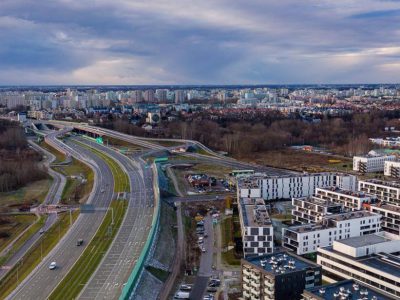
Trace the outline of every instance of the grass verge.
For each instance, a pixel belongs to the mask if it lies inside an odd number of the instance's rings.
[[[115,200],[110,204],[114,211],[114,224],[112,227],[112,215],[111,211],[108,211],[101,225],[95,235],[78,260],[50,296],[49,299],[75,299],[79,294],[97,268],[112,242],[121,224],[128,205],[128,202],[124,200]]]
[[[4,249],[20,235],[21,233],[35,222],[37,218],[34,214],[22,214],[20,215],[13,215],[1,217],[0,233],[7,235],[9,237],[0,238],[0,253]]]
[[[0,299],[4,299],[9,293],[11,293],[24,278],[29,275],[40,262],[42,258],[48,254],[58,242],[61,237],[68,231],[70,223],[69,213],[61,213],[58,220],[47,232],[45,232],[42,236],[31,248],[26,254],[0,281]],[[74,221],[79,214],[79,210],[72,213],[73,219]]]

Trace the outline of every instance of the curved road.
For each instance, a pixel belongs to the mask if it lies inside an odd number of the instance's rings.
[[[8,299],[30,299],[34,300],[41,299],[46,299],[57,285],[67,273],[80,256],[85,247],[76,247],[76,241],[82,237],[86,242],[84,245],[88,244],[90,239],[94,236],[105,215],[105,211],[97,211],[92,213],[81,213],[71,228],[55,247],[23,282],[9,295]],[[105,162],[88,150],[76,146],[76,150],[70,152],[74,156],[79,153],[78,159],[82,159],[86,156],[86,161],[90,163],[95,172],[95,184],[91,195],[88,201],[97,208],[108,208],[114,193],[113,191],[114,181],[111,170]],[[56,261],[59,267],[55,270],[49,270],[48,267],[51,261]],[[69,153],[69,147],[62,145],[58,145],[67,151]],[[99,186],[103,188],[105,193],[101,193]],[[54,143],[62,143],[53,139]]]

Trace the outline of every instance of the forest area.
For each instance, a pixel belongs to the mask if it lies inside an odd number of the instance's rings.
[[[273,150],[279,150],[294,145],[309,145],[323,147],[334,153],[350,157],[354,155],[364,154],[372,148],[368,138],[382,136],[384,132],[384,127],[398,125],[398,116],[389,112],[376,112],[367,114],[357,114],[340,118],[323,118],[317,123],[306,122],[299,118],[285,118],[275,115],[271,118],[258,119],[253,121],[243,120],[212,120],[206,117],[200,118],[194,118],[190,120],[181,119],[170,122],[164,122],[160,125],[162,134],[156,137],[192,139],[203,143],[212,149],[224,151],[238,158],[246,157],[252,153],[258,153]],[[129,134],[144,136],[153,136],[140,127],[130,124],[128,120],[119,118],[100,125],[105,127]]]
[[[6,120],[0,120],[0,192],[7,192],[15,190],[26,185],[27,184],[47,177],[46,172],[37,164],[41,159],[41,155],[36,152],[29,147],[23,129],[18,123]]]

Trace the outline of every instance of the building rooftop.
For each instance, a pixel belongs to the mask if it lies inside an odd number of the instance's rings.
[[[312,223],[292,226],[291,226],[286,229],[300,233],[309,232],[327,229],[331,228],[335,228],[336,226],[335,222],[353,219],[362,218],[370,216],[374,216],[378,214],[367,211],[357,211],[353,212],[348,212],[337,214],[328,215],[324,216],[320,222],[316,223]]]
[[[377,198],[375,197],[377,196],[358,191],[355,191],[345,190],[338,187],[329,187],[325,188],[316,188],[316,192],[317,194],[318,190],[333,192],[341,194],[348,196],[360,198]]]
[[[323,249],[344,257],[348,258],[355,261],[360,264],[363,264],[369,267],[378,270],[376,271],[387,273],[388,275],[395,276],[400,278],[400,256],[392,254],[386,253],[371,254],[369,255],[357,257],[351,256],[339,251],[333,249],[333,246],[329,246],[324,248]],[[342,240],[338,241],[342,243]]]
[[[298,256],[294,255],[289,252],[281,252],[277,253],[274,253],[262,256],[248,258],[244,259],[246,261],[261,268],[267,272],[276,275],[284,274],[287,273],[317,267],[318,265],[314,263],[305,260]]]
[[[385,203],[380,205],[378,204],[372,206],[375,207],[380,208],[394,212],[400,213],[400,206],[389,204],[387,203]]]
[[[320,206],[325,207],[338,207],[338,206],[342,207],[343,205],[339,203],[335,203],[335,202],[323,199],[313,196],[309,197],[307,197],[293,198],[294,201],[302,201]]]
[[[360,262],[368,266],[376,269],[380,271],[380,272],[384,272],[397,277],[400,278],[400,257],[395,255],[383,253],[382,253],[375,255],[370,255],[372,256],[366,258],[359,261]]]
[[[272,224],[271,220],[270,220],[266,205],[265,205],[263,201],[262,205],[258,200],[258,203],[256,199],[254,204],[245,204],[249,202],[247,202],[240,199],[239,201],[241,206],[242,216],[244,226],[255,227],[271,226]]]
[[[396,188],[400,189],[400,183],[395,181],[384,181],[377,179],[371,179],[367,180],[360,180],[360,182],[364,182],[371,183],[388,187]]]
[[[339,241],[341,243],[349,246],[356,247],[356,248],[365,246],[377,244],[389,241],[391,241],[391,239],[382,235],[373,234],[369,234],[367,235],[349,238],[347,239],[343,239]]]
[[[315,300],[330,299],[346,299],[350,300],[355,299],[388,300],[393,298],[377,290],[366,286],[354,280],[345,280],[338,282],[332,284],[306,289],[304,293],[306,295],[312,295]]]

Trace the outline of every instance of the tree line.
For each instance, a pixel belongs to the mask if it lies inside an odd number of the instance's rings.
[[[22,187],[31,182],[42,179],[47,177],[45,170],[38,165],[38,163],[41,159],[41,155],[37,153],[28,146],[27,140],[22,127],[18,123],[6,120],[0,120],[0,192],[8,192]]]
[[[274,114],[269,117],[259,118],[255,120],[231,119],[227,118],[214,120],[205,115],[197,115],[196,118],[179,118],[170,122],[161,122],[160,129],[156,133],[144,131],[141,127],[131,124],[127,118],[111,118],[100,126],[134,135],[173,138],[193,139],[201,142],[213,149],[227,152],[231,155],[238,157],[245,157],[252,153],[273,150],[277,150],[294,145],[308,145],[324,147],[337,154],[349,156],[364,154],[372,148],[369,138],[374,137],[379,137],[383,135],[385,126],[400,126],[398,119],[400,117],[398,112],[391,112],[378,111],[366,114],[361,113],[342,117],[324,117],[315,123],[305,121],[299,117],[284,118],[281,114]]]

